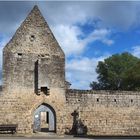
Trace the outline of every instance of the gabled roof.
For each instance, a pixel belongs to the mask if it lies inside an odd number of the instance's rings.
[[[7,49],[13,52],[20,51],[24,53],[26,52],[27,54],[27,51],[31,53],[45,53],[45,52],[50,50],[50,53],[56,54],[57,56],[57,52],[62,57],[64,57],[64,53],[60,47],[52,32],[44,18],[41,13],[38,7],[38,6],[35,5],[34,7],[28,15],[27,17],[21,25],[17,30],[15,34],[9,42],[5,47],[4,50]],[[33,39],[36,39],[35,43],[31,40]],[[35,38],[32,38],[33,37]]]

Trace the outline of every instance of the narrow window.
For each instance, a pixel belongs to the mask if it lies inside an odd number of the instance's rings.
[[[116,102],[116,99],[114,99],[114,102]]]
[[[99,98],[97,98],[97,102],[99,102]]]
[[[30,39],[31,42],[35,40],[35,36],[33,34],[32,36],[31,34]]]
[[[18,53],[18,56],[22,56],[22,53]]]
[[[41,87],[41,92],[44,92],[44,94],[49,95],[49,90],[51,90],[47,88],[49,87]]]
[[[35,36],[33,35],[31,35],[31,38],[35,38]]]
[[[41,57],[45,57],[46,56],[42,54]]]
[[[18,53],[17,56],[17,60],[22,60],[22,53]]]
[[[131,103],[133,103],[133,99],[131,99]]]

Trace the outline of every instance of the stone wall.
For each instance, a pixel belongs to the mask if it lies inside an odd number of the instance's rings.
[[[34,114],[35,110],[42,104],[45,103],[51,106],[55,110],[56,114],[56,130],[57,134],[62,134],[69,133],[72,128],[73,124],[73,115],[74,110],[78,110],[79,114],[79,117],[87,128],[88,132],[88,135],[129,135],[140,135],[140,102],[139,104],[140,97],[139,92],[130,92],[108,91],[92,91],[74,90],[68,89],[65,94],[65,90],[57,88],[53,88],[50,92],[50,95],[46,95],[42,92],[39,96],[34,93],[26,94],[21,93],[21,94],[17,93],[13,94],[0,94],[0,124],[18,124],[18,134],[22,134],[24,135],[33,132]]]
[[[88,134],[91,135],[140,135],[140,101],[139,103],[140,97],[140,93],[138,92],[114,91],[91,91],[85,90],[87,91],[79,90],[73,90],[69,89],[66,93],[67,111],[67,120],[66,131],[68,132],[72,129],[73,119],[72,112],[74,112],[74,110],[78,110],[80,117],[84,124],[88,129]]]
[[[0,124],[18,124],[17,134],[25,134],[33,132],[34,114],[35,110],[42,104],[46,104],[50,106],[55,110],[56,114],[56,133],[59,134],[69,133],[71,131],[73,124],[73,113],[76,109],[79,113],[79,117],[87,128],[87,133],[90,135],[140,135],[140,93],[138,92],[107,91],[73,90],[69,89],[65,90],[70,84],[65,81],[65,56],[63,52],[42,15],[36,5],[21,25],[13,37],[5,47],[3,51],[3,92],[0,91]],[[49,94],[40,90],[45,87],[50,89]]]
[[[22,92],[27,93],[36,92],[42,88],[40,87],[49,87],[47,88],[56,87],[65,88],[65,57],[64,53],[57,42],[48,25],[38,8],[35,6],[21,25],[17,30],[14,36],[4,48],[3,51],[3,90],[8,93],[14,93],[18,92],[20,93]]]
[[[51,94],[46,96],[45,94],[41,92],[40,95],[36,95],[35,93],[23,94],[24,93],[18,94],[20,93],[8,94],[3,94],[3,92],[0,96],[0,124],[18,124],[17,134],[21,134],[26,135],[24,134],[29,134],[33,133],[34,115],[35,110],[42,104],[47,104],[49,105],[55,110],[56,114],[56,119],[57,117],[56,124],[57,124],[56,131],[57,134],[64,134],[65,130],[64,123],[65,125],[65,116],[66,116],[64,108],[66,103],[65,102],[64,90],[62,89],[54,88],[52,89],[51,89],[50,93]]]
[[[64,134],[65,128],[64,126],[65,122],[65,104],[66,106],[65,97],[65,56],[63,52],[45,20],[37,6],[35,6],[21,25],[16,32],[12,38],[3,49],[3,78],[2,93],[0,93],[0,124],[18,124],[17,132],[25,134],[28,133],[32,133],[33,131],[34,111],[42,104],[47,104],[51,106],[55,110],[57,119],[56,122],[57,126],[55,131],[59,134]]]

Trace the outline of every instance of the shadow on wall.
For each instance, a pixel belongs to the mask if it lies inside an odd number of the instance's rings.
[[[73,113],[70,114],[73,116],[73,123],[72,128],[69,132],[65,133],[68,135],[83,136],[87,135],[87,131],[88,131],[86,124],[85,126],[81,119],[80,117],[79,119],[79,112],[76,110],[75,109]]]

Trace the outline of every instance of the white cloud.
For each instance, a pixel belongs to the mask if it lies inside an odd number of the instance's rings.
[[[111,30],[107,29],[95,29],[87,36],[83,39],[78,38],[78,36],[80,36],[84,35],[83,33],[78,26],[74,25],[73,26],[67,25],[63,25],[62,24],[52,27],[54,33],[57,39],[64,51],[66,55],[66,57],[73,56],[75,56],[70,60],[68,59],[66,63],[66,79],[71,82],[72,85],[71,88],[84,89],[89,89],[89,86],[90,82],[98,80],[97,79],[97,74],[95,69],[96,69],[98,62],[99,61],[100,61],[107,57],[109,55],[101,56],[103,57],[94,58],[82,57],[81,55],[85,49],[88,45],[88,43],[96,41],[100,41],[108,46],[113,44],[114,42],[113,40],[109,39],[111,34]]]
[[[82,57],[78,59],[79,58],[72,59],[74,60],[67,61],[66,66],[66,78],[69,82],[73,83],[72,84],[71,88],[82,89],[89,89],[89,86],[90,82],[95,81],[97,81],[97,76],[96,69],[98,62],[98,61],[102,61],[107,57],[110,55],[106,55],[101,57],[95,58],[91,58],[91,59],[86,57]]]
[[[4,47],[8,42],[10,38],[8,37],[1,37],[4,39],[0,40],[0,79],[1,77],[2,66],[3,56],[2,58],[3,54],[2,51]],[[1,81],[0,83],[1,85]]]
[[[2,64],[3,58],[2,55],[3,57],[3,52],[2,51],[7,42],[8,42],[9,38],[6,37],[0,41],[0,86],[2,83]]]
[[[66,25],[59,24],[61,25],[53,26],[52,29],[60,45],[64,51],[67,57],[73,55],[78,55],[82,54],[82,53],[86,47],[87,47],[88,43],[93,42],[97,40],[100,41],[105,44],[109,46],[113,44],[114,42],[113,40],[109,39],[111,34],[111,31],[108,29],[94,29],[92,33],[87,36],[83,39],[81,39],[78,37],[83,35],[83,33],[79,27],[75,25],[70,25],[72,26]]]
[[[77,26],[61,25],[61,24],[54,27],[52,27],[52,29],[54,32],[54,34],[60,45],[64,51],[67,57],[68,56],[74,54],[80,54],[83,50],[85,46],[84,45],[82,41],[83,40],[78,39],[78,37],[81,33],[82,34],[79,28]]]
[[[139,1],[81,1],[75,2],[76,1],[67,2],[63,2],[49,2],[45,4],[40,4],[41,7],[44,12],[44,14],[49,21],[52,25],[59,24],[67,24],[71,25],[79,22],[84,24],[88,19],[94,19],[98,18],[101,19],[102,23],[101,23],[103,27],[116,27],[122,29],[128,29],[133,26],[137,26],[140,24],[139,20],[140,16],[139,17],[140,9],[139,11],[140,3]],[[47,12],[45,10],[46,8]],[[55,11],[54,9],[55,6]]]
[[[108,16],[104,15],[104,11],[99,10],[101,6],[105,10],[107,6],[101,3],[91,2],[42,2],[44,3],[39,2],[37,3],[41,6],[39,7],[46,19],[49,24],[49,26],[51,25],[53,32],[60,45],[64,51],[66,55],[66,57],[73,56],[75,57],[69,61],[67,61],[66,67],[66,71],[67,77],[70,82],[72,82],[73,87],[78,88],[88,88],[89,84],[92,80],[96,80],[97,75],[95,71],[96,65],[97,67],[98,60],[102,59],[104,57],[96,58],[80,57],[89,43],[96,41],[99,41],[109,46],[113,44],[114,42],[111,38],[110,40],[111,31],[105,26],[101,26],[95,29],[92,30],[90,34],[83,39],[82,39],[78,37],[83,35],[83,33],[79,27],[78,28],[77,23],[83,24],[84,25],[87,21],[91,20],[91,23],[94,18],[100,18],[104,22]],[[13,18],[9,19],[9,22],[7,22],[8,16],[7,14],[3,14],[3,24],[0,23],[0,31],[2,32],[6,25],[6,29],[9,33],[14,32],[15,28],[16,27],[20,25],[19,19],[24,19],[27,14],[26,12],[28,12],[31,10],[32,4],[30,3],[31,4],[26,10],[24,14],[24,8],[20,9],[18,13],[16,12],[11,15],[11,17],[15,17],[15,22],[13,22]],[[14,11],[16,7],[16,6],[14,7],[10,7],[5,10]],[[0,45],[0,49],[4,45],[7,40],[3,40]],[[23,3],[22,5],[18,4],[18,7],[23,6]],[[1,9],[0,11],[5,11],[0,8]],[[115,16],[116,20],[117,16]],[[8,23],[10,26],[7,25]],[[6,5],[4,8],[5,9]],[[79,56],[78,58],[76,57]]]
[[[2,48],[8,43],[9,39],[9,37],[3,37],[2,41],[1,39],[0,42],[0,48]]]
[[[140,2],[138,1],[52,1],[41,1],[43,2],[37,1],[31,1],[17,2],[19,1],[11,2],[2,2],[1,0],[0,5],[0,15],[1,19],[0,26],[0,33],[6,33],[10,34],[14,32],[15,32],[15,25],[20,25],[20,21],[24,19],[25,17],[33,7],[36,3],[38,5],[41,11],[47,20],[49,24],[53,26],[59,24],[64,24],[71,25],[77,23],[82,23],[84,24],[88,19],[92,20],[98,18],[102,21],[101,26],[105,27],[115,27],[113,26],[120,28],[129,28],[133,26],[133,25],[136,26],[140,25],[139,18],[140,20]]]
[[[140,58],[140,45],[139,45],[132,47],[132,54],[135,56]]]
[[[92,41],[96,41],[96,40],[100,41],[105,44],[110,46],[111,45],[115,42],[114,41],[110,39],[109,38],[111,34],[111,30],[107,29],[103,28],[105,29],[95,29],[86,39],[87,44],[91,42]]]

